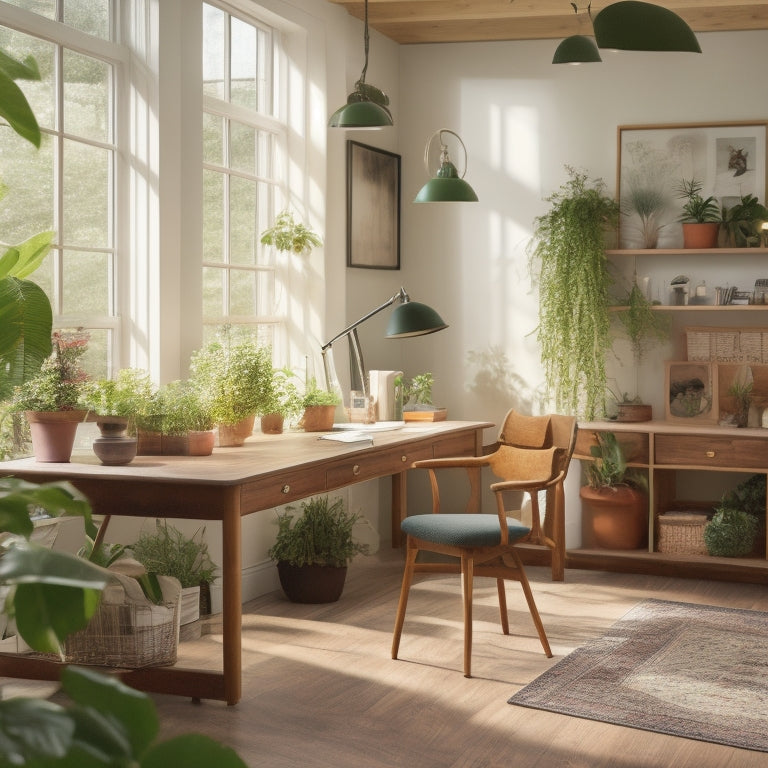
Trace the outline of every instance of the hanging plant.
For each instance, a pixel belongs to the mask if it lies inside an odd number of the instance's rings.
[[[606,230],[615,229],[619,216],[619,204],[605,193],[605,185],[600,179],[589,181],[587,176],[566,165],[570,178],[546,200],[551,204],[550,211],[534,221],[534,238],[529,249],[531,271],[539,288],[539,323],[537,331],[546,385],[558,411],[593,419],[602,409],[606,387],[605,354],[612,344],[608,306],[608,293],[611,283],[604,252]]]
[[[669,338],[670,322],[669,316],[663,313],[653,311],[653,304],[647,298],[638,284],[635,276],[631,289],[622,304],[626,306],[617,313],[617,319],[629,339],[636,365],[639,365],[648,349],[655,343],[665,341]]]
[[[277,247],[277,251],[308,255],[314,247],[322,246],[322,241],[320,237],[300,222],[295,222],[292,212],[285,210],[276,216],[274,224],[263,232],[261,236],[261,244]]]

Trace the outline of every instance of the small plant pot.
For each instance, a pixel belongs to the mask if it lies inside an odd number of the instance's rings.
[[[26,418],[30,426],[30,430],[34,455],[37,462],[54,463],[68,463],[71,457],[78,424],[83,421],[87,412],[83,410],[70,410],[68,411],[25,411]]]
[[[215,443],[216,434],[212,429],[205,431],[190,431],[188,435],[189,456],[208,456],[212,454]]]
[[[239,447],[243,445],[247,437],[252,434],[255,420],[255,414],[247,417],[234,425],[218,424],[218,445],[221,447]]]
[[[291,602],[312,604],[337,602],[342,593],[346,577],[347,567],[339,567],[315,565],[294,566],[285,561],[278,561],[277,568],[281,586],[286,595]]]
[[[317,405],[306,407],[299,426],[305,431],[310,432],[331,431],[333,429],[336,407],[335,405]]]
[[[633,403],[618,403],[618,407],[617,421],[630,423],[650,421],[652,418],[652,405]]]
[[[277,434],[282,434],[284,430],[284,416],[281,414],[274,413],[261,416],[260,421],[261,433],[266,434],[274,435]]]
[[[689,249],[701,249],[716,248],[718,245],[718,239],[720,228],[720,224],[716,222],[708,222],[704,223],[682,223],[684,248]]]
[[[584,485],[580,490],[581,499],[591,510],[592,529],[596,543],[602,548],[621,550],[632,550],[647,547],[648,539],[648,500],[645,494],[628,486],[595,489]]]

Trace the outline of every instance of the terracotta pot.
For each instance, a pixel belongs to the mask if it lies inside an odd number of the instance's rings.
[[[317,405],[307,407],[299,424],[302,429],[307,432],[330,431],[333,429],[336,405]]]
[[[161,438],[162,452],[163,455],[178,456],[184,456],[189,455],[189,439],[187,434],[179,435],[169,435],[163,434]]]
[[[633,403],[623,403],[618,403],[618,409],[617,422],[643,422],[652,420],[652,405]]]
[[[87,411],[83,410],[71,410],[67,411],[26,411],[25,415],[30,426],[33,451],[37,462],[53,462],[66,463],[70,461],[78,424],[84,421]]]
[[[645,493],[627,486],[618,486],[611,488],[594,489],[584,485],[580,490],[580,498],[590,508],[594,538],[599,546],[608,549],[630,550],[647,547],[648,539],[648,499]]]
[[[718,237],[720,228],[720,224],[716,222],[708,223],[682,223],[683,233],[684,248],[689,249],[701,249],[716,248],[718,244]]]
[[[255,414],[247,417],[236,424],[232,425],[218,424],[218,445],[221,447],[238,447],[243,445],[247,437],[252,434],[255,421]]]
[[[274,413],[272,414],[264,414],[260,419],[261,432],[265,434],[282,434],[284,429],[284,415]]]
[[[190,431],[188,435],[189,456],[207,456],[212,454],[215,442],[216,434],[212,429],[205,431]]]
[[[276,564],[281,585],[286,595],[292,602],[317,604],[335,602],[340,598],[344,585],[347,571],[347,567],[341,567],[314,565],[294,566],[285,561],[281,561]]]
[[[162,435],[160,432],[141,429],[137,430],[137,455],[162,455]]]

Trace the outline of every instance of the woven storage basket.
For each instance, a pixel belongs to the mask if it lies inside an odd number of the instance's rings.
[[[177,623],[178,603],[155,605],[115,604],[102,603],[86,628],[69,636],[64,645],[65,661],[70,663],[89,664],[128,668],[170,665],[176,663],[178,642]]]
[[[707,554],[704,538],[704,530],[708,522],[707,516],[703,514],[672,512],[659,516],[659,531],[658,548],[659,552],[671,554]]]

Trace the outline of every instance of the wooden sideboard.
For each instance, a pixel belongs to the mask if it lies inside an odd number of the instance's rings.
[[[647,470],[649,485],[649,550],[617,551],[599,549],[592,544],[587,533],[581,547],[566,551],[566,567],[598,569],[762,583],[768,583],[768,563],[765,540],[760,543],[761,557],[725,558],[702,555],[670,555],[658,551],[659,515],[674,510],[717,506],[719,498],[678,498],[678,480],[681,474],[691,472],[722,473],[723,491],[735,486],[739,479],[728,474],[768,474],[768,429],[681,425],[660,421],[633,423],[599,421],[580,423],[574,459],[590,460],[590,446],[596,443],[595,433],[612,431],[623,446],[629,465]]]

